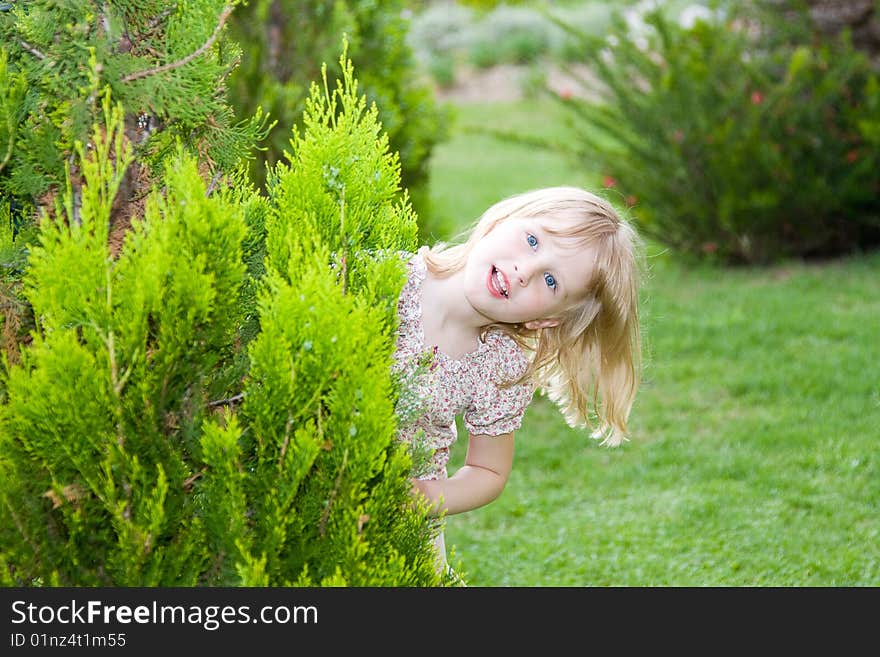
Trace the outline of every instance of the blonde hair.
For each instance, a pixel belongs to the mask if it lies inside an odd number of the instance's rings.
[[[430,272],[438,276],[447,276],[463,268],[474,245],[502,221],[511,218],[535,218],[544,220],[543,227],[548,233],[576,240],[578,245],[595,249],[596,260],[586,299],[563,313],[559,325],[531,331],[520,324],[492,324],[484,328],[484,333],[494,328],[504,331],[532,354],[527,372],[516,383],[529,380],[555,402],[571,427],[591,427],[593,437],[602,439],[602,444],[616,446],[626,439],[627,422],[641,378],[641,344],[638,305],[641,244],[636,231],[621,218],[610,203],[596,195],[579,188],[562,186],[535,190],[504,199],[486,210],[473,227],[465,241],[452,245],[442,242],[422,252]]]

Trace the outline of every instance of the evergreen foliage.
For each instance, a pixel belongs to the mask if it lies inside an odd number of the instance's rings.
[[[268,526],[276,535],[285,522],[302,546],[287,557],[296,571],[307,565],[310,578],[343,577],[349,584],[413,584],[431,575],[433,552],[421,550],[416,570],[403,556],[423,547],[425,518],[400,512],[409,492],[408,477],[413,461],[405,447],[396,443],[394,401],[399,392],[390,376],[397,301],[405,278],[398,251],[415,249],[417,225],[406,195],[400,196],[399,156],[389,150],[387,134],[381,133],[377,108],[358,95],[351,62],[344,57],[339,60],[343,76],[334,90],[328,86],[326,68],[323,72],[324,89],[313,83],[303,118],[304,132],[295,129],[287,159],[273,168],[269,181],[270,210],[266,219],[266,285],[260,296],[261,332],[250,347],[251,367],[242,414],[249,418],[256,437],[266,437],[255,449],[268,466],[285,457],[287,443],[315,459],[315,472],[302,484],[305,503],[294,517],[277,516],[276,507],[266,513],[275,519]],[[289,494],[293,498],[300,483],[291,479]]]
[[[19,214],[13,211],[14,205],[10,203],[0,203],[0,322],[0,371],[5,360],[16,364],[19,360],[19,343],[29,341],[29,332],[33,327],[33,319],[32,310],[23,295],[21,278],[26,266],[29,247],[35,239],[36,227],[31,225],[23,226]],[[2,394],[2,377],[0,377],[0,394]]]
[[[602,99],[561,98],[577,135],[572,146],[580,160],[601,171],[632,208],[643,233],[683,253],[728,263],[767,263],[786,257],[830,256],[878,246],[880,237],[880,79],[865,53],[852,47],[847,33],[819,38],[803,8],[790,14],[755,11],[748,3],[739,8],[725,2],[712,16],[686,28],[673,22],[660,9],[646,13],[639,35],[617,14],[607,37],[582,36],[582,59],[593,67]]]
[[[38,197],[65,181],[65,167],[76,142],[86,143],[93,123],[101,118],[98,89],[108,85],[115,99],[126,108],[126,131],[139,160],[160,168],[163,159],[172,154],[179,140],[213,169],[231,170],[259,138],[262,119],[258,115],[238,125],[224,94],[223,81],[240,55],[239,47],[225,40],[223,27],[234,5],[222,0],[205,0],[171,4],[154,0],[138,2],[79,0],[64,3],[37,1],[14,4],[0,15],[0,33],[12,72],[8,85],[17,92],[7,96],[4,114],[18,118],[11,157],[0,181],[0,192],[21,197]],[[27,90],[21,93],[17,85],[25,81]],[[12,145],[9,133],[0,133]]]
[[[22,364],[10,363],[3,374],[4,403],[0,407],[0,579],[13,585],[230,586],[400,586],[450,583],[435,570],[433,542],[438,526],[410,498],[411,453],[396,440],[395,400],[400,392],[390,373],[397,299],[405,277],[398,251],[414,247],[415,216],[400,186],[399,163],[378,123],[377,109],[358,97],[352,66],[344,55],[339,61],[344,78],[334,88],[313,86],[301,133],[295,132],[287,162],[274,169],[270,197],[262,198],[245,182],[210,187],[196,157],[181,146],[165,158],[162,174],[117,255],[108,246],[109,217],[138,148],[127,136],[125,111],[105,86],[96,101],[102,110],[87,143],[75,141],[73,170],[82,182],[78,199],[70,172],[51,221],[43,221],[24,276],[24,293],[34,310],[33,345],[22,350]]]
[[[358,0],[251,0],[235,12],[230,21],[233,35],[244,51],[241,63],[230,77],[230,99],[241,115],[250,115],[262,108],[278,122],[265,141],[265,153],[260,154],[250,169],[254,180],[262,187],[267,165],[272,166],[283,159],[289,136],[289,127],[300,122],[309,93],[309,83],[319,77],[322,62],[330,62],[331,75],[342,75],[333,60],[343,33],[350,43],[349,51],[365,96],[377,104],[384,131],[388,134],[391,148],[400,155],[402,185],[409,190],[416,208],[424,215],[428,201],[426,189],[430,156],[436,143],[444,137],[447,118],[436,104],[430,87],[419,79],[413,54],[407,42],[408,22],[405,16],[406,0],[367,2]]]
[[[239,122],[226,98],[225,80],[240,56],[240,48],[226,38],[226,21],[237,3],[224,0],[193,0],[185,3],[77,0],[65,2],[35,1],[3,3],[0,13],[0,202],[0,221],[10,214],[14,225],[13,238],[44,216],[52,214],[65,185],[70,183],[73,217],[78,217],[83,179],[74,144],[88,144],[93,125],[104,120],[100,97],[105,86],[125,109],[124,134],[132,149],[132,161],[124,169],[110,214],[108,238],[117,254],[133,217],[143,217],[145,197],[180,144],[197,158],[202,173],[217,179],[233,174],[266,132],[266,117],[259,113]],[[10,311],[3,324],[5,351],[12,361],[18,359],[17,344],[33,321],[20,293],[20,266],[9,267],[6,259],[0,293]],[[19,239],[13,260],[26,259],[26,235]]]

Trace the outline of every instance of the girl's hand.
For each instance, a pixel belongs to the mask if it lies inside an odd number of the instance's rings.
[[[434,506],[430,498],[427,486],[425,481],[420,479],[412,478],[411,481],[411,499],[406,505],[409,510],[416,510],[421,506],[429,505]],[[433,508],[431,514],[433,516]]]
[[[423,480],[413,478],[411,479],[412,485],[411,493],[416,497],[421,496],[427,498],[428,496],[427,488]]]

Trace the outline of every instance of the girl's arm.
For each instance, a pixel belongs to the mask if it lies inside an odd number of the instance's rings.
[[[494,436],[470,434],[465,463],[452,477],[444,480],[414,480],[413,489],[429,500],[433,504],[432,513],[438,516],[442,511],[449,515],[471,510],[485,505],[497,498],[505,486],[513,463],[514,447],[514,432]]]

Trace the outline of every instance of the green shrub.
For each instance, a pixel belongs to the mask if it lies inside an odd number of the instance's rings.
[[[576,135],[576,151],[585,166],[600,169],[631,206],[644,234],[683,252],[734,262],[761,263],[788,256],[830,255],[880,244],[880,84],[865,55],[852,47],[846,35],[816,42],[810,29],[791,29],[792,16],[761,14],[761,23],[746,8],[712,20],[699,20],[690,28],[679,27],[658,10],[644,15],[646,28],[637,40],[618,14],[607,39],[581,35],[585,61],[593,67],[601,83],[604,101],[565,99]],[[794,24],[809,25],[805,13]]]
[[[74,144],[83,195],[76,205],[70,185],[58,205],[58,221],[43,221],[25,278],[25,292],[35,311],[34,342],[3,375],[5,393],[0,408],[0,584],[22,586],[429,586],[447,582],[436,572],[433,539],[437,525],[411,504],[409,477],[415,464],[406,446],[397,441],[395,406],[399,388],[391,373],[397,298],[405,277],[399,250],[414,248],[417,226],[406,194],[400,192],[400,164],[378,122],[376,108],[357,95],[351,64],[342,58],[343,79],[334,87],[312,85],[301,132],[295,132],[286,161],[274,169],[267,199],[242,182],[209,188],[194,157],[177,149],[148,199],[143,220],[136,220],[117,258],[108,251],[108,217],[134,150],[124,131],[124,111],[102,93],[103,121],[92,130],[89,146]],[[247,320],[249,312],[259,315],[255,332]]]
[[[370,101],[377,104],[383,129],[389,135],[391,148],[400,154],[402,185],[409,190],[416,208],[423,213],[427,208],[427,181],[430,156],[435,144],[444,138],[446,121],[444,114],[434,101],[432,91],[419,76],[412,51],[407,41],[409,23],[404,14],[405,1],[365,2],[354,0],[252,0],[231,15],[232,34],[243,50],[241,65],[230,75],[230,100],[241,114],[250,115],[262,108],[277,122],[264,143],[265,151],[257,157],[251,168],[252,178],[263,187],[267,168],[280,160],[288,144],[290,126],[300,121],[311,81],[317,78],[323,62],[328,62],[333,75],[342,74],[335,67],[335,54],[344,35],[349,41],[349,54],[357,70],[362,90]]]
[[[480,40],[473,43],[468,50],[468,61],[477,68],[486,69],[499,65],[502,61],[499,51],[494,43]]]
[[[493,2],[446,3],[432,4],[414,14],[407,38],[419,64],[429,69],[432,60],[443,55],[459,60],[466,60],[478,68],[487,68],[501,63],[522,64],[534,63],[545,58],[567,61],[569,52],[578,54],[579,43],[547,17],[548,7],[540,5],[510,6],[515,3]],[[553,15],[564,20],[566,24],[592,34],[600,34],[605,31],[610,11],[606,3],[597,0],[590,2],[578,2],[553,6]]]
[[[4,114],[0,134],[0,193],[28,201],[38,200],[47,212],[53,209],[50,198],[60,194],[76,142],[87,143],[94,121],[101,121],[100,88],[109,85],[114,97],[126,107],[130,141],[137,144],[135,155],[138,176],[123,185],[136,196],[144,194],[143,180],[153,168],[161,175],[164,158],[172,155],[180,141],[212,171],[230,172],[265,133],[264,120],[256,113],[239,124],[224,93],[218,93],[241,51],[227,40],[223,27],[233,7],[223,0],[199,0],[171,5],[155,0],[138,3],[106,3],[98,10],[90,0],[73,0],[64,3],[37,0],[5,7],[0,13],[0,31],[3,47],[0,63],[0,112]]]
[[[5,365],[18,363],[20,358],[19,347],[20,343],[29,339],[30,332],[33,328],[33,312],[23,294],[21,277],[26,267],[28,253],[35,240],[36,228],[33,224],[21,225],[24,221],[18,208],[7,202],[1,202],[0,207],[0,400],[3,394],[3,381],[2,372]]]
[[[553,27],[535,11],[527,8],[499,6],[476,21],[468,32],[470,61],[476,66],[487,67],[498,64],[517,64],[532,63],[549,52]]]
[[[234,4],[221,0],[200,0],[171,4],[161,1],[95,3],[91,0],[38,1],[0,4],[0,237],[11,223],[12,229],[0,242],[0,303],[3,307],[0,347],[9,360],[18,361],[18,342],[27,341],[33,315],[21,291],[21,277],[26,268],[29,236],[38,218],[54,215],[57,201],[69,183],[76,218],[82,183],[74,144],[90,142],[94,125],[103,122],[100,94],[105,85],[126,110],[125,128],[128,141],[134,145],[132,164],[127,167],[109,216],[111,241],[116,254],[133,218],[143,217],[143,204],[154,181],[163,175],[166,160],[175,156],[179,144],[198,158],[201,171],[216,182],[237,174],[257,143],[266,135],[265,117],[257,113],[243,120],[237,120],[225,95],[225,81],[241,50],[227,39],[225,24]]]
[[[475,19],[473,10],[456,3],[450,4],[430,4],[430,5],[413,14],[407,36],[407,40],[415,56],[420,63],[425,64],[433,54],[458,54],[469,39],[468,33]]]
[[[524,64],[536,62],[549,49],[549,41],[545,34],[539,32],[522,30],[513,32],[501,41],[499,45],[505,60],[517,64]]]
[[[434,81],[442,88],[446,88],[451,87],[454,83],[456,78],[455,61],[451,55],[444,53],[434,55],[428,63],[427,67]]]
[[[606,3],[593,1],[581,3],[568,7],[556,7],[545,9],[542,13],[543,20],[547,20],[555,29],[552,33],[551,48],[554,59],[563,63],[578,60],[582,57],[581,40],[571,34],[569,30],[559,29],[555,22],[547,18],[548,14],[558,20],[563,21],[565,25],[578,31],[598,36],[605,34],[609,26],[611,10]]]

